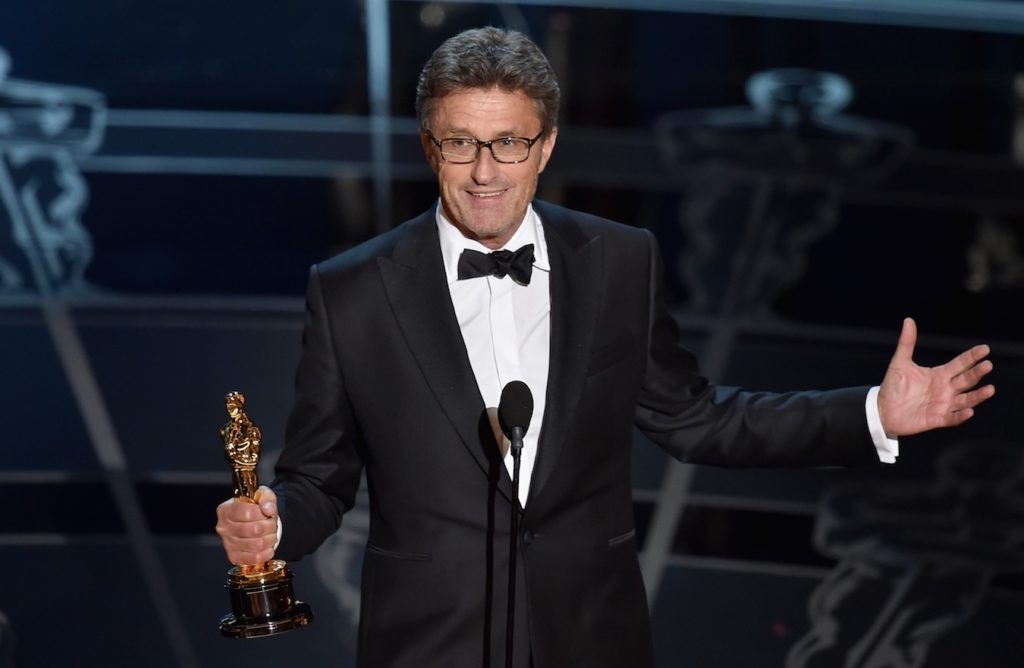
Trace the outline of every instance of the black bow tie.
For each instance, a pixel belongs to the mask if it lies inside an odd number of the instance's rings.
[[[491,275],[501,278],[509,274],[518,283],[525,285],[529,284],[532,272],[534,257],[534,244],[528,244],[515,251],[502,250],[486,253],[468,249],[464,250],[460,256],[458,264],[458,279],[460,280]]]

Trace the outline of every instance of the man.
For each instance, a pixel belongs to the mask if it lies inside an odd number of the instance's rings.
[[[940,368],[919,368],[911,360],[917,329],[907,320],[881,387],[778,395],[717,388],[701,376],[662,300],[659,253],[651,233],[533,200],[538,178],[557,143],[558,88],[552,70],[536,46],[521,34],[488,28],[462,33],[444,43],[425,65],[418,84],[417,106],[424,152],[439,180],[440,206],[379,237],[312,268],[307,298],[307,317],[294,406],[273,489],[261,488],[260,505],[226,502],[218,508],[218,529],[231,562],[243,564],[307,555],[337,528],[353,501],[364,469],[369,487],[371,528],[363,566],[359,665],[372,667],[503,666],[510,511],[521,506],[514,649],[515,665],[541,668],[650,666],[653,662],[647,608],[633,534],[629,452],[633,424],[678,459],[725,466],[856,465],[895,459],[896,437],[961,423],[995,390],[977,384],[991,369],[987,346],[974,347]],[[508,381],[525,380],[537,403],[523,449],[521,484],[517,501],[487,413]],[[523,250],[497,255],[495,275],[475,276],[487,259],[470,251]]]

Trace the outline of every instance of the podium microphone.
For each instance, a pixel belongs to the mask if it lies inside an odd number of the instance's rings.
[[[533,410],[533,400],[531,392],[527,385],[521,381],[511,381],[503,388],[499,402],[498,413],[499,423],[503,432],[511,440],[513,456],[517,458],[521,451],[523,438],[529,426]]]
[[[513,662],[515,595],[518,537],[519,531],[519,482],[520,460],[524,436],[529,426],[533,410],[533,397],[527,385],[521,381],[511,381],[502,389],[498,410],[499,423],[504,434],[510,440],[513,463],[510,542],[506,636],[506,668],[512,668]]]

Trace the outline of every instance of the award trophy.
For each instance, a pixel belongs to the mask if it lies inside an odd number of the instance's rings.
[[[309,624],[314,619],[310,606],[293,598],[292,575],[283,560],[274,559],[262,564],[235,566],[228,571],[226,586],[229,593],[233,612],[224,616],[219,623],[222,636],[234,638],[249,638],[269,636]],[[255,469],[259,459],[261,432],[245,413],[245,396],[239,392],[231,392],[225,396],[226,409],[231,419],[220,431],[223,440],[225,456],[232,466],[235,486],[235,502],[256,503],[258,481]]]

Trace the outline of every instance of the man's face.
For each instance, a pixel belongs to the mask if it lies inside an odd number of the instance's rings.
[[[421,131],[421,137],[428,160],[438,177],[441,202],[446,217],[455,224],[466,237],[474,239],[493,250],[502,247],[517,230],[536,191],[538,176],[545,168],[555,144],[557,129],[552,129],[551,133],[533,145],[528,160],[515,164],[496,163],[489,149],[482,148],[476,161],[468,164],[453,164],[444,162],[438,147]],[[513,93],[495,89],[471,89],[454,93],[439,100],[431,118],[431,132],[437,140],[456,137],[486,141],[503,137],[533,138],[540,133],[542,125],[536,104],[522,92]]]

